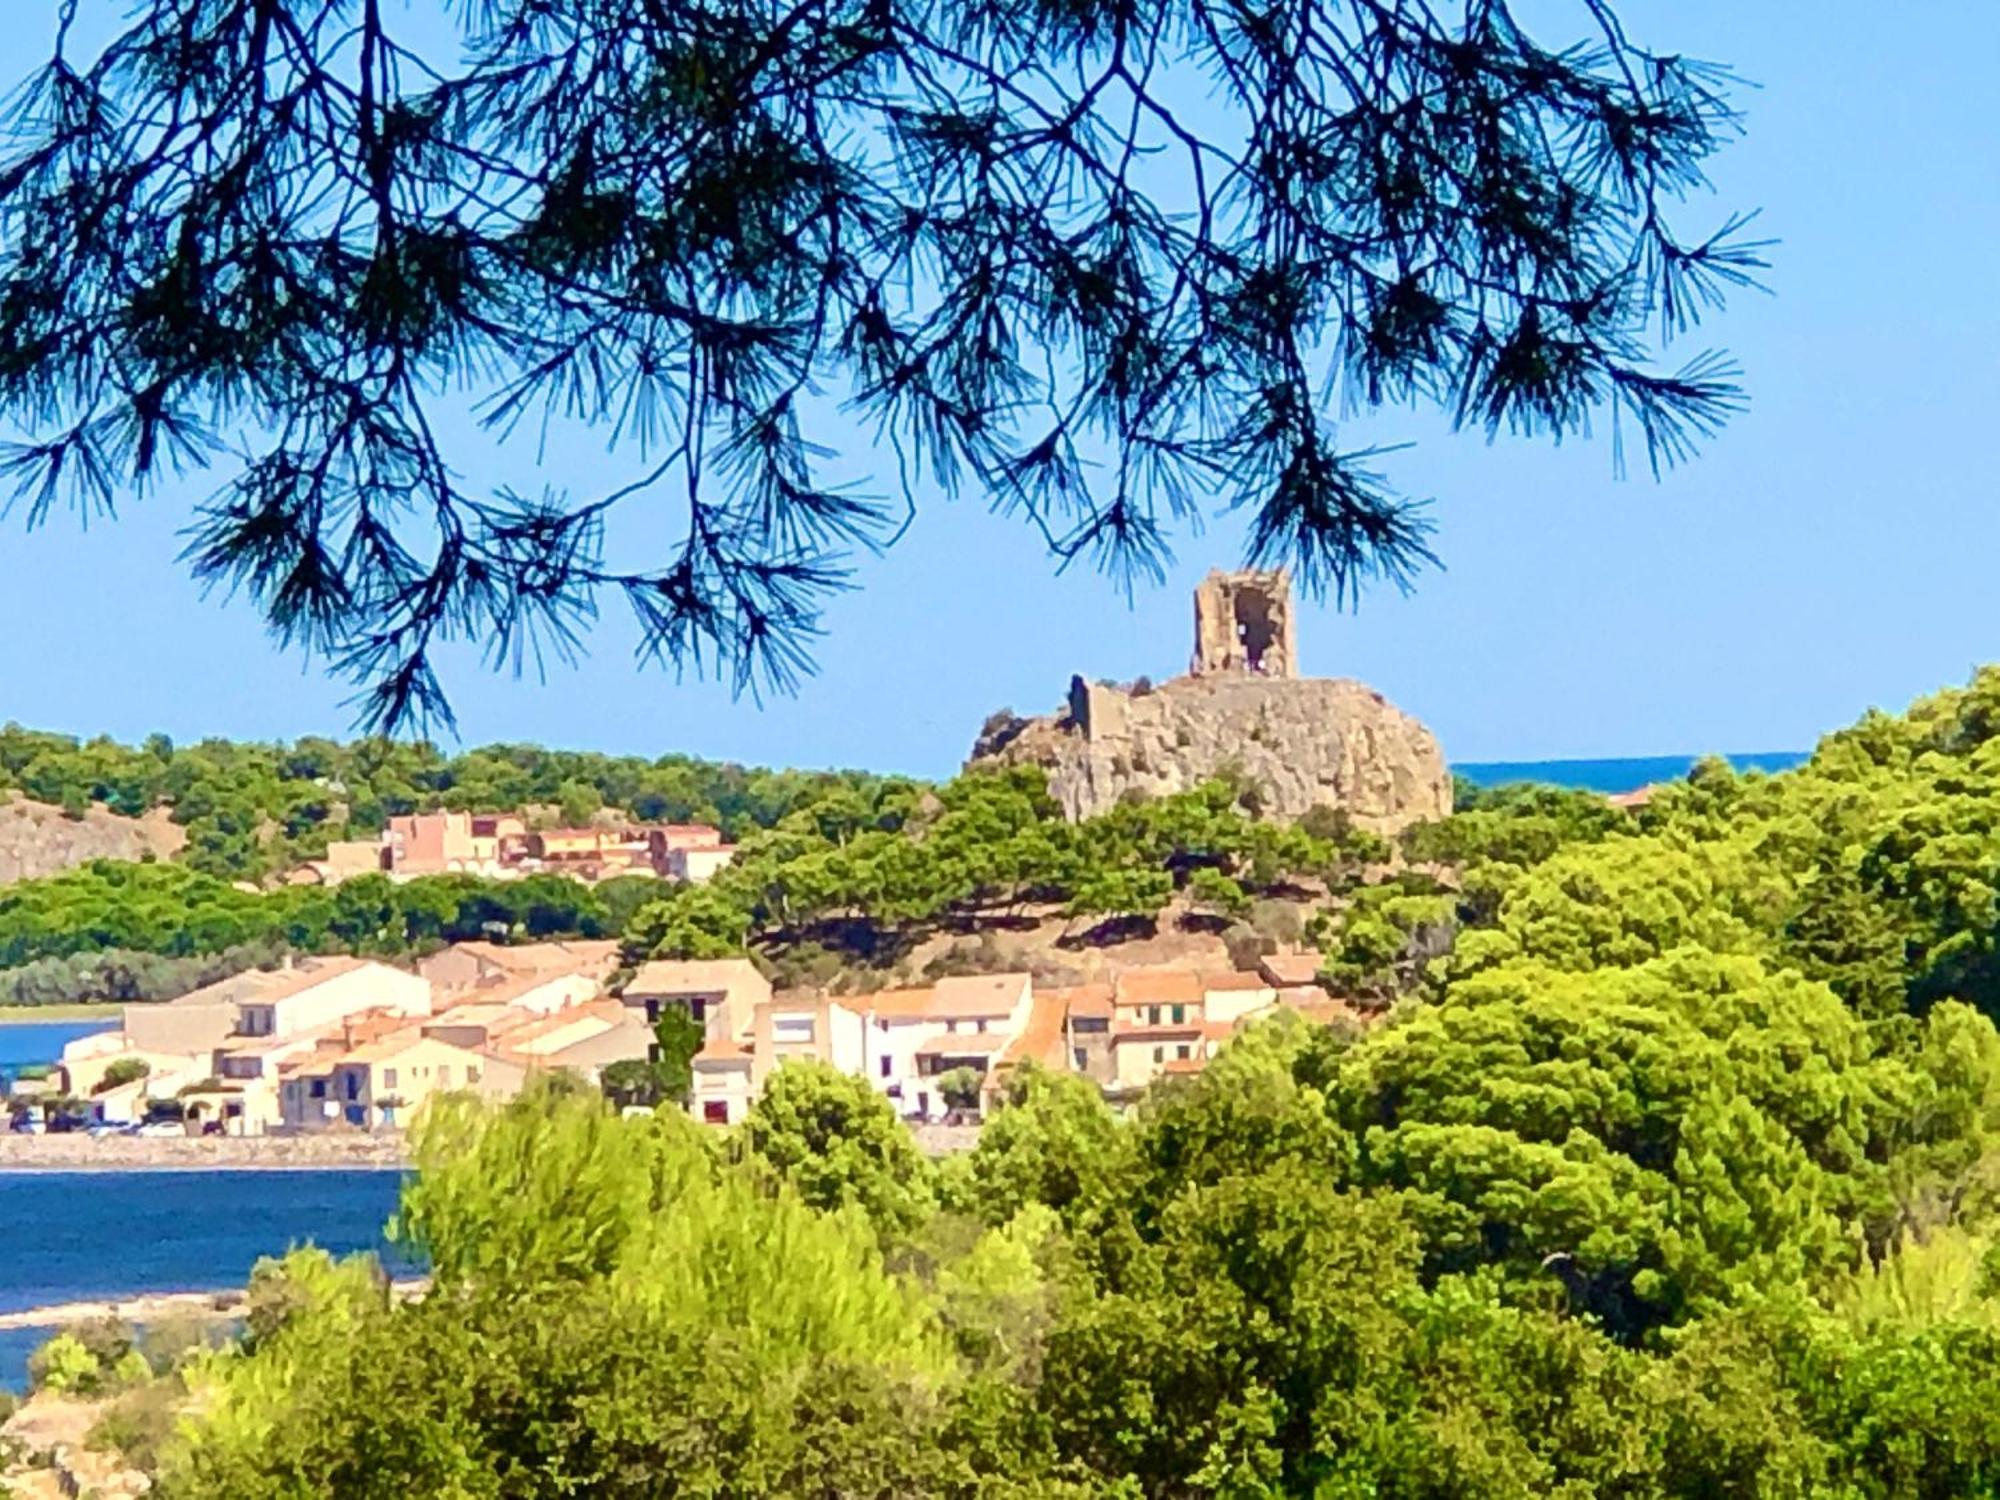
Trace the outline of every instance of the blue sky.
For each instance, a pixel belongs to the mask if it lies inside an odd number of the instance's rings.
[[[1912,25],[1878,4],[1788,5],[1627,0],[1631,29],[1650,43],[1729,63],[1761,87],[1743,94],[1750,133],[1716,163],[1716,195],[1690,216],[1761,206],[1760,233],[1777,238],[1771,296],[1744,295],[1707,332],[1744,363],[1753,406],[1696,463],[1664,479],[1614,477],[1608,440],[1545,445],[1450,434],[1438,420],[1397,412],[1344,430],[1349,445],[1411,441],[1390,472],[1411,493],[1436,496],[1437,547],[1446,564],[1407,598],[1379,591],[1354,614],[1307,606],[1299,634],[1309,673],[1360,677],[1432,725],[1457,761],[1797,748],[1873,704],[1895,708],[2000,656],[1992,574],[2000,546],[1987,406],[2000,386],[2000,287],[1974,261],[2000,234],[2000,117],[1989,108],[2000,7],[1938,0]],[[1085,570],[1059,576],[1031,533],[970,503],[931,503],[893,553],[859,563],[859,588],[829,608],[819,674],[793,699],[757,704],[632,665],[633,631],[609,616],[581,667],[518,680],[458,658],[448,678],[465,744],[510,738],[648,754],[676,751],[766,763],[949,772],[990,710],[1054,707],[1070,676],[1167,676],[1186,665],[1193,580],[1241,551],[1233,524],[1181,537],[1173,576],[1132,603]],[[174,559],[196,483],[127,507],[117,524],[0,527],[0,719],[84,733],[281,737],[348,730],[347,687],[269,641],[249,608],[201,598]],[[536,474],[530,453],[493,455],[494,473],[525,489],[624,473],[588,440],[564,444]]]

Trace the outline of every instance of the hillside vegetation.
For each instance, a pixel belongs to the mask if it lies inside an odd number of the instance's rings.
[[[711,822],[733,837],[764,826],[838,788],[873,789],[886,779],[855,772],[772,771],[669,755],[652,759],[499,744],[448,756],[429,743],[373,739],[344,743],[318,737],[273,745],[212,739],[184,748],[157,734],[136,747],[8,726],[0,729],[0,792],[10,788],[81,820],[93,804],[131,819],[165,808],[186,836],[183,858],[193,869],[230,879],[259,879],[325,853],[327,841],[379,833],[388,817],[438,809],[504,811],[544,805],[581,821],[602,807],[621,809],[642,822]]]
[[[897,813],[773,828],[722,881],[634,911],[628,944],[790,943],[960,920],[1065,893],[1084,919],[1144,916],[1161,887],[1204,888],[1220,914],[1267,881],[1313,889],[1330,968],[1392,1007],[1368,1030],[1315,1028],[1284,1014],[1235,1040],[1199,1078],[1165,1083],[1123,1118],[1083,1079],[1027,1072],[968,1155],[928,1161],[866,1082],[805,1064],[779,1070],[743,1125],[722,1133],[669,1113],[632,1122],[552,1082],[497,1111],[451,1103],[426,1120],[398,1229],[437,1269],[433,1296],[398,1304],[366,1265],[304,1252],[265,1269],[246,1344],[175,1373],[197,1416],[156,1449],[163,1496],[420,1495],[1123,1497],[1959,1497],[2000,1491],[2000,1057],[1993,950],[2000,874],[2000,674],[1830,736],[1801,770],[1767,778],[1706,765],[1634,819],[1592,798],[1532,790],[1493,794],[1410,836],[1403,870],[1362,881],[1338,830],[1263,832],[1226,785],[1061,832],[1024,779],[973,777]]]

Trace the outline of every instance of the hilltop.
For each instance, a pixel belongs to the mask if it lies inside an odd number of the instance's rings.
[[[1124,686],[1074,677],[1061,712],[1032,720],[1004,711],[989,718],[974,747],[969,765],[1029,765],[1045,771],[1050,791],[1072,820],[1096,816],[1128,799],[1178,795],[1220,775],[1253,789],[1255,813],[1291,822],[1317,810],[1341,813],[1362,828],[1385,834],[1450,813],[1453,787],[1439,742],[1426,727],[1361,682],[1300,675],[1290,582],[1283,572],[1252,571],[1208,574],[1194,594],[1194,651],[1187,674],[1156,685],[1148,678]]]
[[[53,874],[94,859],[134,860],[174,858],[186,844],[186,831],[173,822],[168,808],[154,807],[141,817],[125,817],[92,803],[70,809],[36,801],[16,792],[0,792],[0,884]]]
[[[0,864],[0,882],[44,875],[94,859],[176,858],[200,872],[228,880],[263,882],[306,861],[323,858],[331,842],[375,836],[393,816],[441,810],[519,813],[545,822],[587,823],[610,809],[641,823],[711,823],[732,839],[771,826],[791,812],[834,792],[908,783],[860,772],[772,770],[669,754],[651,758],[500,743],[450,754],[427,742],[309,737],[284,744],[208,739],[183,747],[158,734],[136,746],[8,725],[0,729],[0,791],[37,805],[16,816],[17,867]],[[0,822],[0,862],[6,858],[5,822]]]

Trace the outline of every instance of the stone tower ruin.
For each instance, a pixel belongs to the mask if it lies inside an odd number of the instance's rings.
[[[1283,571],[1247,570],[1228,573],[1212,570],[1195,590],[1195,651],[1189,672],[1195,676],[1223,673],[1246,673],[1275,678],[1298,677],[1295,628],[1289,579]]]

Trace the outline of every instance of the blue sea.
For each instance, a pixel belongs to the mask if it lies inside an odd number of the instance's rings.
[[[0,1312],[142,1293],[241,1287],[258,1259],[309,1241],[337,1254],[375,1249],[393,1272],[408,1274],[410,1263],[392,1253],[381,1232],[395,1207],[402,1174],[392,1170],[206,1170],[122,1172],[0,1172]],[[53,1335],[46,1329],[0,1329],[0,1389],[22,1389],[29,1352]]]
[[[0,1083],[7,1081],[22,1067],[51,1064],[60,1058],[63,1048],[74,1039],[121,1024],[116,1007],[109,1007],[103,1021],[21,1022],[0,1022]]]
[[[1534,782],[1614,794],[1636,790],[1647,785],[1682,779],[1701,757],[1684,755],[1625,758],[1455,763],[1451,770],[1480,786],[1493,786],[1522,782]],[[1739,770],[1784,771],[1805,762],[1811,752],[1787,751],[1731,754],[1722,756]]]

